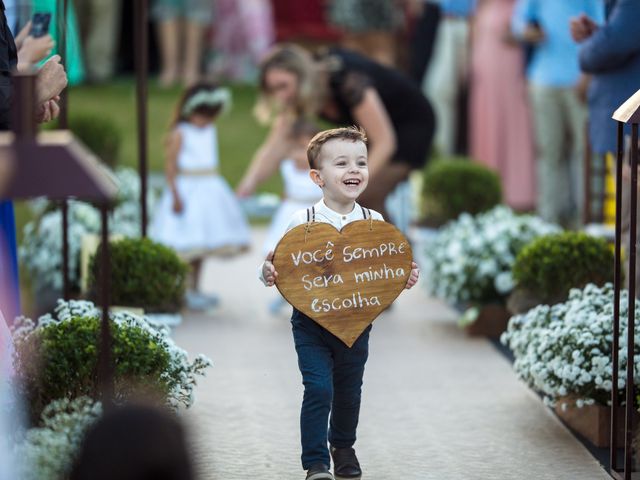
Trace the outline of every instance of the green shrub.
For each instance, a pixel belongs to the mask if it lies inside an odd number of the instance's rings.
[[[101,311],[90,302],[82,301],[60,302],[54,314],[41,317],[37,323],[23,317],[16,319],[14,367],[33,422],[38,420],[44,408],[56,399],[73,399],[84,396],[98,399],[99,387],[97,376],[98,350],[101,322]],[[130,397],[141,393],[150,395],[171,407],[190,406],[193,401],[192,393],[196,383],[196,376],[203,375],[210,362],[206,357],[200,356],[190,362],[185,351],[176,346],[166,329],[154,328],[141,317],[125,312],[111,312],[112,355],[115,367],[114,386],[115,399],[119,404]]]
[[[173,250],[149,239],[128,238],[110,242],[110,293],[111,303],[115,305],[143,308],[146,313],[159,312],[174,312],[180,310],[185,290],[185,280],[188,267]],[[89,280],[89,291],[94,300],[100,299],[101,257],[100,247],[91,260]]]
[[[96,373],[98,354],[98,344],[100,329],[100,317],[78,317],[66,322],[55,323],[31,335],[21,346],[22,353],[31,352],[38,361],[22,364],[20,369],[21,377],[25,383],[25,393],[31,409],[31,418],[39,418],[41,410],[54,399],[65,398],[71,399],[83,396],[97,398],[98,388]],[[168,351],[158,346],[148,331],[141,328],[112,323],[113,353],[116,367],[115,378],[117,397],[124,398],[133,386],[153,389],[161,394],[167,395],[175,380],[165,374],[171,365]]]
[[[120,149],[122,142],[122,134],[115,122],[106,116],[102,116],[83,114],[69,117],[69,129],[103,162],[113,169],[117,164],[119,157]]]
[[[513,269],[513,275],[518,288],[526,289],[545,303],[556,303],[567,299],[570,288],[582,288],[590,283],[600,286],[613,280],[614,255],[605,240],[593,237],[581,232],[563,232],[563,233],[544,236],[536,239],[522,249],[517,256]]]
[[[423,209],[426,221],[435,226],[439,226],[458,217],[462,212],[467,212],[473,215],[489,210],[501,202],[502,194],[500,179],[496,172],[468,159],[443,159],[434,161],[425,169],[423,189]]]

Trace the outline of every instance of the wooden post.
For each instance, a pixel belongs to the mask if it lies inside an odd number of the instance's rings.
[[[136,71],[136,94],[138,141],[138,151],[140,183],[141,233],[142,237],[146,237],[147,231],[147,221],[148,217],[146,200],[147,194],[147,174],[148,170],[147,161],[147,104],[148,90],[147,86],[148,68],[148,0],[134,0],[135,4],[134,24]]]
[[[635,365],[635,329],[637,233],[638,169],[638,125],[640,121],[640,89],[613,113],[613,119],[618,121],[617,145],[616,200],[616,238],[614,292],[614,302],[612,356],[612,379],[614,383],[612,387],[612,405],[611,412],[612,438],[610,450],[611,466],[610,470],[613,477],[618,479],[631,480],[633,465],[633,425],[635,397],[634,369]],[[624,154],[624,141],[623,128],[625,124],[631,125],[631,162],[630,201],[628,269],[629,285],[628,301],[627,354],[624,439],[624,471],[617,470],[617,446],[615,441],[620,427],[617,423],[615,415],[619,400],[617,391],[619,334],[619,301],[621,286],[620,258],[621,230],[622,219],[621,214],[622,167]]]
[[[113,405],[115,367],[113,360],[112,349],[112,336],[110,326],[109,314],[110,296],[110,272],[109,249],[108,220],[108,210],[106,205],[101,205],[101,224],[102,222],[101,235],[101,292],[102,316],[101,321],[99,354],[98,367],[98,374],[101,390],[101,399],[106,410]]]
[[[616,177],[616,213],[615,236],[614,289],[614,310],[612,344],[612,363],[613,367],[612,376],[611,409],[610,468],[613,471],[618,470],[617,461],[617,448],[618,417],[617,412],[619,408],[619,395],[618,382],[619,360],[619,333],[620,301],[621,279],[621,224],[622,196],[622,173],[624,153],[624,124],[618,121],[617,136]]]
[[[16,75],[13,80],[14,89],[13,106],[14,133],[8,132],[0,133],[0,148],[13,148],[15,153],[12,178],[1,195],[5,199],[21,199],[45,196],[56,201],[71,197],[87,200],[99,205],[101,209],[103,232],[103,241],[108,238],[107,212],[117,195],[117,187],[112,178],[104,172],[95,156],[79,143],[66,131],[55,131],[45,132],[35,135],[35,77],[31,75]],[[102,307],[103,311],[99,344],[99,373],[98,384],[101,391],[101,396],[107,405],[113,394],[113,375],[114,369],[111,351],[111,338],[108,319],[110,286],[108,280],[108,245],[105,241],[106,247],[103,251]]]
[[[63,297],[66,301],[70,299],[69,259],[69,252],[68,231],[69,227],[68,214],[68,200],[64,199],[61,201],[62,223],[62,264],[63,286]],[[56,23],[59,52],[61,59],[61,63],[66,69],[67,37],[68,0],[58,0],[57,13],[61,20]],[[58,128],[63,129],[68,129],[68,93],[66,89],[60,94],[60,114],[58,120]]]

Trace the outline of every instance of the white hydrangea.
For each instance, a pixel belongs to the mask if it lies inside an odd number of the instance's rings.
[[[501,300],[509,294],[515,285],[511,272],[516,257],[522,247],[537,237],[561,231],[559,227],[545,222],[537,217],[529,215],[517,215],[506,206],[498,206],[491,210],[474,217],[465,213],[456,220],[444,226],[436,237],[426,242],[425,251],[426,264],[421,266],[425,275],[427,288],[436,296],[454,303],[488,302]]]
[[[532,388],[544,395],[546,403],[552,405],[561,397],[569,396],[574,397],[578,406],[596,404],[609,405],[612,386],[612,365],[611,354],[613,323],[613,288],[611,284],[600,287],[590,284],[583,289],[572,289],[566,302],[552,306],[544,305],[537,306],[525,314],[512,317],[507,329],[500,340],[513,351],[515,357],[514,368],[518,376]],[[628,309],[628,292],[623,290],[620,299],[620,339],[618,388],[625,388],[627,356],[626,348]],[[640,342],[636,341],[634,380],[637,384],[640,380]],[[640,309],[635,310],[635,338],[640,339]]]
[[[18,476],[23,480],[62,480],[67,478],[86,432],[91,425],[102,415],[102,405],[85,396],[73,400],[63,399],[54,401],[45,408],[42,415],[42,427],[28,429],[23,439],[17,442],[14,450]]]
[[[60,209],[42,199],[37,199],[32,202],[32,210],[38,218],[26,224],[23,231],[23,240],[19,250],[20,260],[25,266],[31,277],[36,279],[41,287],[60,292],[63,286],[62,271],[62,214]],[[109,234],[118,234],[128,237],[136,237],[140,235],[140,210],[139,206],[140,186],[138,173],[129,167],[116,170],[115,177],[119,186],[117,205],[110,215],[109,222]],[[101,230],[100,211],[89,204],[78,201],[68,201],[68,213],[69,225],[68,235],[69,247],[69,276],[72,284],[77,284],[79,268],[81,244],[83,236],[87,234],[100,234]],[[147,200],[148,212],[155,202],[157,194],[155,190],[149,189]]]

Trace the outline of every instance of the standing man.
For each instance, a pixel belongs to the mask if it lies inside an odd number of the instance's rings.
[[[75,0],[75,5],[79,20],[80,36],[84,50],[84,56],[87,79],[91,82],[101,83],[107,81],[113,76],[115,71],[116,53],[120,37],[121,12],[122,0]]]
[[[580,44],[579,57],[581,70],[592,75],[588,99],[590,112],[589,127],[591,147],[595,155],[608,155],[612,157],[616,147],[616,124],[611,118],[614,111],[640,88],[640,37],[637,32],[640,21],[640,2],[636,0],[607,0],[607,19],[603,25],[599,25],[594,19],[586,15],[581,15],[572,19],[570,25],[573,39]],[[627,252],[629,247],[630,209],[629,173],[628,168],[622,171],[625,177],[622,192],[622,236]],[[636,296],[640,287],[640,270],[636,264]]]
[[[586,87],[586,78],[581,76],[578,60],[578,47],[572,40],[568,26],[572,17],[583,14],[600,21],[604,13],[600,0],[518,0],[512,18],[512,29],[515,36],[522,41],[536,45],[527,68],[527,76],[531,105],[534,116],[535,142],[537,149],[538,201],[538,214],[547,221],[573,226],[580,222],[583,203],[583,173],[584,132],[587,112],[583,93]]]
[[[457,115],[459,94],[467,80],[469,61],[469,21],[475,9],[476,0],[428,0],[427,3],[435,4],[440,7],[441,17],[436,32],[434,50],[423,83],[423,90],[425,94],[433,104],[436,118],[435,146],[441,155],[450,156],[455,153],[457,130],[460,120]],[[434,11],[432,4],[430,10]]]

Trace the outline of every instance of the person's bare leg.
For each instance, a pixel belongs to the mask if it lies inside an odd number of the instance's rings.
[[[401,182],[407,179],[412,167],[405,163],[389,163],[380,170],[376,175],[369,178],[368,187],[357,201],[363,206],[375,210],[382,214],[386,221],[390,221],[388,214],[385,207],[385,201],[387,197],[396,187]]]
[[[345,48],[353,50],[372,59],[381,64],[392,67],[395,67],[395,39],[393,33],[384,31],[368,31],[370,32],[348,33],[343,36],[342,44]]]
[[[396,46],[396,40],[393,32],[387,31],[370,31],[365,34],[363,39],[365,47],[371,57],[379,63],[391,67],[395,67],[396,63],[396,54],[395,50]]]
[[[172,19],[158,22],[157,29],[157,34],[160,46],[161,54],[161,72],[159,80],[160,85],[164,87],[168,87],[172,85],[177,81],[178,75],[178,56],[180,40],[180,23],[178,19]]]
[[[190,262],[191,269],[191,273],[189,281],[190,281],[190,285],[188,287],[195,292],[199,292],[199,282],[202,264],[202,258],[198,258]]]
[[[191,86],[198,82],[200,78],[202,57],[202,48],[204,32],[204,25],[193,21],[185,21],[185,60],[183,74],[183,82],[186,87]]]

